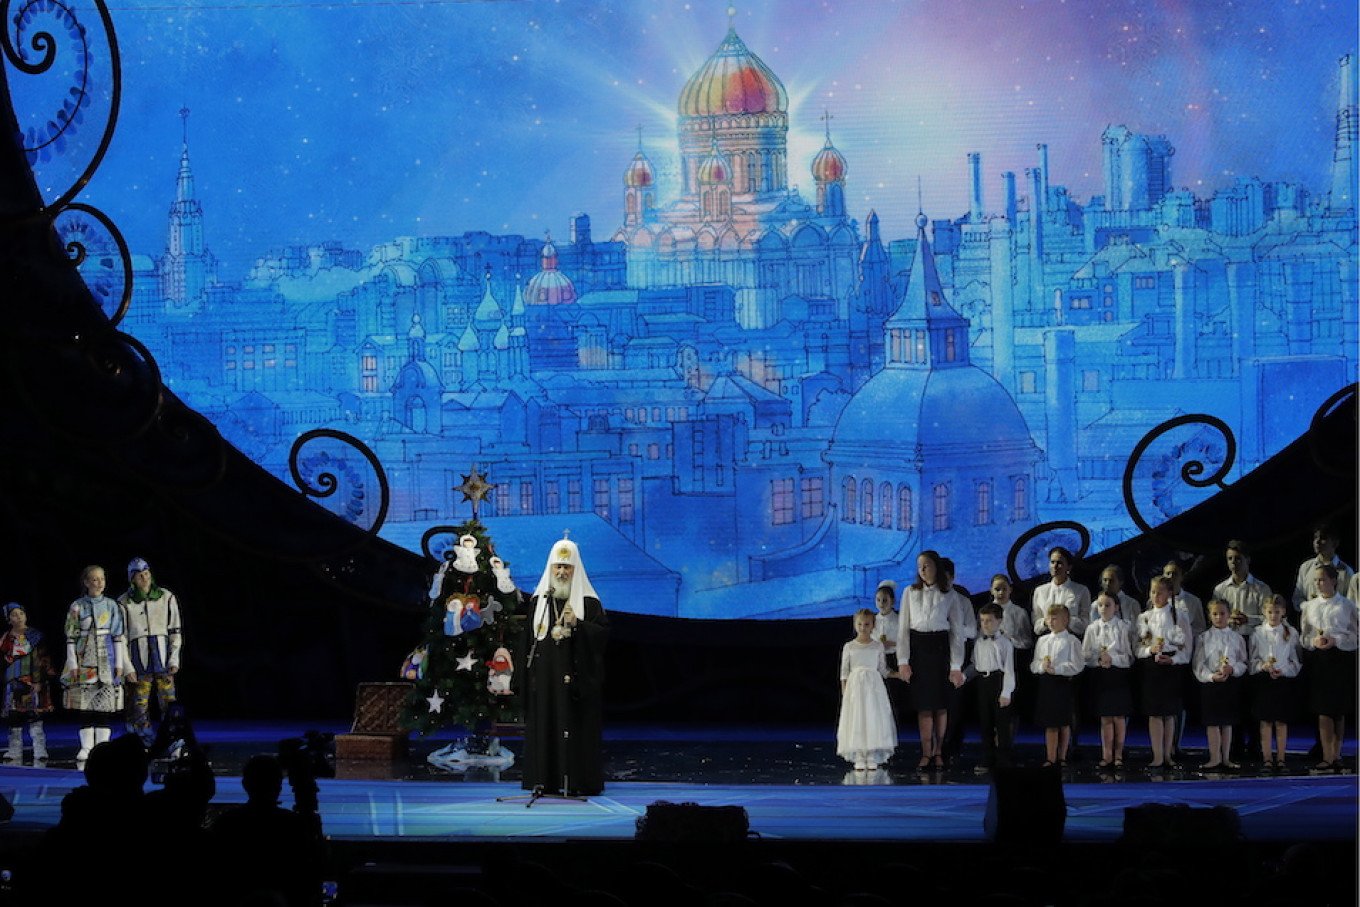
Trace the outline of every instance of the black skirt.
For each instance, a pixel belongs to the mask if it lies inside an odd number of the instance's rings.
[[[1183,698],[1184,666],[1176,664],[1163,665],[1148,657],[1141,665],[1140,708],[1143,715],[1150,717],[1167,717],[1179,715],[1183,711],[1184,703]]]
[[[1089,668],[1083,672],[1086,678],[1086,685],[1090,692],[1089,698],[1091,713],[1098,717],[1115,716],[1129,716],[1132,712],[1131,669],[1112,666],[1107,668]]]
[[[1071,726],[1074,700],[1074,677],[1044,673],[1038,675],[1038,688],[1034,719],[1037,726],[1043,728],[1057,728]]]
[[[1222,682],[1200,682],[1200,720],[1204,727],[1218,727],[1238,723],[1241,719],[1241,678],[1233,676]]]
[[[1308,693],[1308,706],[1311,714],[1335,718],[1353,714],[1356,708],[1356,653],[1335,648],[1305,650],[1303,676],[1307,677]]]
[[[924,632],[912,630],[909,635],[911,648],[909,662],[912,672],[908,685],[911,706],[916,712],[946,710],[953,687],[949,681],[949,631]]]
[[[1299,677],[1281,677],[1272,679],[1268,673],[1262,672],[1250,677],[1251,708],[1252,717],[1259,722],[1283,723],[1287,724],[1298,719],[1301,712],[1300,698],[1304,690]]]

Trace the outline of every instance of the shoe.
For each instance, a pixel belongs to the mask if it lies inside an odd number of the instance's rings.
[[[945,767],[945,761],[942,755],[937,755],[933,757],[931,767],[933,771],[943,771]]]
[[[974,766],[973,771],[974,775],[986,775],[991,772],[991,768],[986,765],[981,764]]]
[[[1336,764],[1323,761],[1314,765],[1310,768],[1310,772],[1318,774],[1325,773],[1331,773],[1336,771]]]
[[[1113,769],[1116,771],[1121,771],[1125,768],[1122,759],[1115,759],[1112,764]]]
[[[1223,771],[1225,767],[1223,763],[1207,763],[1200,765],[1200,769],[1205,772],[1212,772],[1214,773]]]
[[[1107,771],[1114,767],[1114,762],[1111,760],[1103,760],[1097,763],[1096,767],[1098,770]]]
[[[1232,772],[1240,771],[1242,767],[1240,763],[1230,761],[1222,764],[1223,771]]]
[[[917,771],[926,771],[930,769],[931,765],[931,757],[922,755],[917,767]]]

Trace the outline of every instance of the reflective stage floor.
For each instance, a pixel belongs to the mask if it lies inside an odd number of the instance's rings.
[[[583,802],[543,799],[528,808],[521,794],[517,767],[454,770],[433,765],[426,758],[453,738],[413,739],[409,758],[390,762],[339,762],[336,778],[321,780],[319,799],[324,831],[336,841],[563,840],[629,840],[648,805],[660,801],[744,807],[754,833],[771,840],[983,842],[990,778],[974,773],[969,744],[955,766],[936,774],[916,772],[917,744],[904,738],[894,765],[873,772],[853,771],[835,755],[833,735],[823,728],[664,728],[648,726],[613,728],[605,734],[606,791]],[[1083,758],[1063,771],[1067,842],[1111,842],[1121,835],[1126,807],[1153,803],[1232,807],[1239,814],[1244,837],[1250,841],[1355,841],[1358,789],[1353,741],[1346,746],[1348,772],[1324,775],[1307,774],[1303,750],[1312,739],[1301,731],[1296,740],[1300,747],[1288,774],[1262,773],[1251,765],[1228,776],[1187,769],[1152,775],[1141,768],[1148,760],[1146,735],[1130,735],[1127,771],[1112,773],[1097,770],[1098,749],[1083,745]],[[50,731],[53,759],[48,768],[0,767],[0,792],[16,811],[11,821],[0,827],[0,838],[35,834],[58,821],[61,798],[84,780],[74,769],[74,729],[55,725]],[[348,726],[207,722],[196,727],[199,742],[209,751],[218,783],[214,809],[245,802],[238,780],[241,767],[252,754],[277,751],[279,742],[311,730],[342,734]],[[1033,736],[1016,744],[1020,763],[1035,765],[1042,759],[1042,743]],[[1203,737],[1186,737],[1186,764],[1202,762]],[[505,748],[517,753],[520,743],[507,740]]]

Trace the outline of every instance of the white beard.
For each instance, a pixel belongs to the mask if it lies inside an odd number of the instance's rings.
[[[571,579],[563,580],[553,576],[550,580],[550,587],[553,597],[558,600],[568,600],[571,588]]]

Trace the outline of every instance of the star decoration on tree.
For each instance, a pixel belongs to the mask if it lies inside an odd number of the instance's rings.
[[[471,651],[464,656],[457,659],[457,666],[456,670],[461,671],[472,671],[476,658]]]
[[[432,695],[426,698],[429,705],[429,709],[431,713],[441,713],[444,700],[437,689]]]
[[[486,482],[486,474],[478,472],[475,465],[470,474],[463,475],[463,481],[461,485],[455,486],[453,490],[462,493],[464,501],[472,501],[473,520],[478,519],[478,511],[480,502],[485,499],[491,490],[498,486],[495,484]]]

